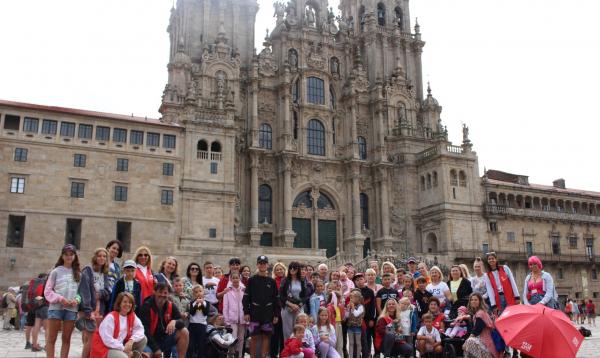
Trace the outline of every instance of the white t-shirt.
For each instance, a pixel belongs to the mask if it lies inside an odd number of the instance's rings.
[[[202,284],[204,287],[204,299],[212,304],[217,304],[218,300],[216,294],[217,287],[219,283],[220,280],[216,277],[212,276],[214,277],[210,278],[202,277]],[[207,283],[214,283],[214,286],[207,286]]]
[[[440,334],[438,330],[432,326],[431,331],[431,332],[427,330],[427,328],[424,324],[419,330],[417,334],[418,336],[422,336],[433,337],[436,343],[437,342],[441,342],[441,338]]]
[[[438,298],[443,304],[446,300],[446,297],[444,293],[450,290],[448,286],[445,282],[441,281],[437,284],[435,284],[431,283],[426,286],[426,291],[427,291],[433,295],[431,296]]]

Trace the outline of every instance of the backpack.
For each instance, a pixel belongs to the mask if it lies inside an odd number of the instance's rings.
[[[591,331],[583,326],[579,328],[579,332],[585,337],[590,337],[591,335]]]
[[[46,278],[38,278],[30,280],[27,292],[26,297],[23,301],[28,303],[26,305],[24,302],[23,306],[28,312],[36,309],[45,305],[46,301],[44,297],[44,289],[46,282]],[[36,299],[39,295],[43,299]]]
[[[29,286],[29,283],[26,283],[28,284],[22,286],[21,289],[20,301],[21,309],[24,312],[29,312],[27,308],[29,303],[28,295],[27,294]]]
[[[2,302],[1,300],[0,308],[4,309],[8,307],[8,302],[7,297],[8,293],[4,293],[2,297]]]

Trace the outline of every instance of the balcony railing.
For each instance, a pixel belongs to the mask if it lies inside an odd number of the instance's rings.
[[[208,159],[209,153],[208,151],[203,151],[199,150],[198,152],[197,150],[197,159]]]
[[[214,161],[221,161],[222,159],[222,153],[212,153],[211,151],[211,160]]]
[[[566,211],[550,211],[545,209],[517,208],[507,207],[507,205],[487,203],[484,206],[484,214],[491,215],[510,215],[524,217],[529,217],[543,219],[547,219],[571,221],[600,223],[600,216],[593,215],[582,213],[574,213]]]

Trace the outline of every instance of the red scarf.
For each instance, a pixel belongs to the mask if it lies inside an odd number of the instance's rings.
[[[442,333],[442,326],[441,326],[444,320],[445,316],[444,314],[440,313],[438,313],[438,314],[435,318],[432,324],[433,327]]]
[[[380,350],[383,341],[383,337],[376,329],[374,343],[375,348],[378,350]],[[386,316],[379,318],[384,320],[386,326],[390,324],[393,320],[391,317],[384,317]]]
[[[150,320],[151,318],[150,327],[150,332],[152,336],[154,336],[158,323],[158,317],[156,312],[151,307],[150,312]],[[172,317],[172,302],[168,301],[167,306],[167,308],[163,314],[163,318],[164,320],[167,324],[171,321]]]
[[[106,358],[109,350],[102,340],[99,333],[99,329],[94,332],[92,340],[91,350],[90,354],[90,358]],[[135,316],[134,312],[130,312],[127,316],[127,331],[126,336],[123,342],[124,344],[131,339],[134,324]],[[114,324],[113,338],[116,339],[118,338],[120,330],[120,315],[118,311],[114,311],[109,314],[113,316]]]
[[[506,300],[507,306],[516,305],[514,294],[510,280],[507,275],[502,265],[497,267],[499,277],[503,290],[504,296]],[[493,288],[495,296],[496,307],[500,308],[500,297],[496,281],[492,272],[488,272],[487,274]]]
[[[154,294],[154,278],[149,268],[146,268],[146,273],[143,273],[141,269],[136,267],[135,277],[141,286],[141,303],[143,303],[146,298]],[[150,271],[149,275],[145,274]]]

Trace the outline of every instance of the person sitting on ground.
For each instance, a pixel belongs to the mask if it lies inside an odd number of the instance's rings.
[[[436,354],[442,353],[441,337],[439,331],[433,327],[433,319],[432,315],[428,313],[422,317],[423,325],[419,330],[417,334],[417,348],[421,354],[421,356],[432,352]]]
[[[282,358],[307,358],[302,350],[303,346],[303,342],[305,331],[304,326],[300,325],[295,325],[293,328],[293,336],[285,340],[284,345],[284,349],[281,351],[280,356]]]

